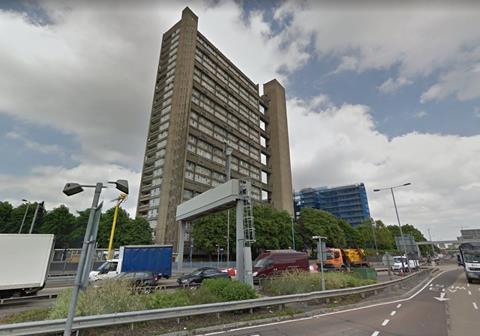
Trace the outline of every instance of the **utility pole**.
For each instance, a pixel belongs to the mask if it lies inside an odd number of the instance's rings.
[[[410,181],[401,185],[379,189],[375,189],[372,191],[377,192],[389,189],[391,192],[392,197],[394,205],[396,216],[400,232],[401,246],[402,244],[404,254],[405,254],[408,268],[410,272],[410,267],[408,257],[405,241],[401,224],[394,194],[394,189],[397,188],[411,185]],[[402,271],[405,272],[405,267],[403,257],[401,258],[402,262]]]
[[[39,203],[38,202],[34,213],[34,216],[32,220],[29,232],[29,234],[32,234],[33,229],[36,221],[39,209],[42,208],[42,212],[43,210],[44,203],[43,201]]]
[[[379,256],[377,243],[376,238],[376,234],[375,232],[376,226],[375,222],[373,218],[369,218],[371,219],[372,231],[374,243],[375,251],[376,251],[376,255],[377,257]]]
[[[295,245],[295,239],[294,222],[294,216],[292,216],[291,221],[291,226],[292,242],[292,249],[295,250],[296,250]]]
[[[233,149],[229,147],[227,143],[225,143],[225,146],[224,153],[226,156],[226,182],[228,182],[231,178],[231,156],[233,152]],[[230,211],[228,208],[227,213],[227,237],[226,241],[227,249],[226,258],[227,268],[229,267],[230,257],[230,239],[229,241],[230,233]]]
[[[434,257],[435,252],[434,254],[435,249],[434,251],[434,246],[431,235],[430,228],[428,228],[429,239],[431,244],[431,256]]]
[[[30,202],[28,200],[24,199],[21,200],[24,202],[28,202],[26,203],[27,205],[26,210],[23,217],[21,225],[18,232],[19,234],[21,233],[27,216],[30,205]]]

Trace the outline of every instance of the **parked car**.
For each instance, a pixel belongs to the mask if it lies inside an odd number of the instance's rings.
[[[254,279],[257,279],[275,275],[285,271],[291,271],[295,270],[304,271],[309,271],[309,266],[308,255],[305,253],[292,250],[269,250],[259,255],[255,261],[253,267],[253,275]]]
[[[191,273],[182,276],[177,279],[178,284],[183,285],[197,284],[201,283],[204,279],[221,278],[230,278],[229,274],[216,268],[208,267],[204,267],[196,270]]]

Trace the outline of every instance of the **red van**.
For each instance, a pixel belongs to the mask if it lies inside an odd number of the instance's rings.
[[[286,271],[293,270],[309,271],[309,262],[307,253],[290,250],[268,250],[257,257],[254,262],[253,269],[253,277],[257,279],[266,277]]]

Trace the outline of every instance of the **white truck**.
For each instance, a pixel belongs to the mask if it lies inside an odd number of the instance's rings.
[[[475,280],[480,280],[480,243],[476,242],[470,243],[462,243],[459,247],[460,255],[459,265],[462,265],[464,268],[466,276],[468,283],[472,283]]]
[[[420,266],[418,260],[409,259],[408,262],[408,266],[407,263],[407,259],[404,254],[404,256],[394,256],[393,259],[392,271],[397,272],[401,271],[404,267],[406,272],[408,269],[413,270],[418,270]]]
[[[0,298],[6,298],[14,296],[19,296],[34,295],[45,286],[50,262],[53,256],[54,240],[54,235],[50,234],[0,234]]]
[[[131,246],[121,246],[120,249],[118,259],[112,259],[108,260],[95,270],[89,272],[89,280],[92,282],[105,279],[113,278],[123,272],[153,272],[157,277],[169,278],[172,274],[172,265],[173,245],[133,245]]]

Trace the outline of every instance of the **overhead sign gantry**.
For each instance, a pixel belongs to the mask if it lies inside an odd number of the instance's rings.
[[[244,180],[232,179],[189,200],[177,206],[176,219],[179,223],[179,237],[177,261],[179,270],[183,268],[183,260],[185,237],[186,223],[204,216],[231,208],[236,207],[236,259],[237,279],[242,282],[246,283],[253,286],[251,249],[251,245],[255,240],[255,232],[251,204],[251,182]]]

